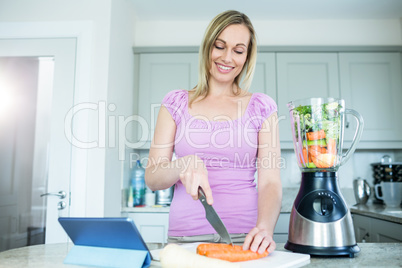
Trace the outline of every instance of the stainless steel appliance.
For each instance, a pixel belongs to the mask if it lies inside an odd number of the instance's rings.
[[[163,190],[160,190],[156,191],[155,196],[155,204],[158,205],[170,205],[173,197],[174,190],[174,186],[171,187]]]
[[[364,179],[360,178],[353,180],[353,186],[354,194],[357,204],[363,205],[366,204],[371,194],[371,188],[367,181]]]
[[[340,256],[345,255],[352,257],[361,249],[356,245],[352,217],[340,190],[338,182],[338,168],[348,160],[354,151],[362,133],[363,127],[363,118],[354,110],[346,109],[344,100],[334,99],[312,98],[289,102],[290,118],[294,144],[294,149],[299,166],[302,172],[301,177],[301,185],[292,209],[289,227],[289,235],[285,248],[295,252],[326,256]],[[349,114],[357,118],[357,128],[350,148],[343,154],[343,141],[345,114]]]
[[[384,155],[379,162],[371,164],[373,173],[373,187],[382,182],[402,182],[402,162],[393,162],[392,158],[388,155]],[[373,202],[379,204],[385,203],[374,194],[374,198]],[[382,195],[381,189],[379,189],[380,195]]]

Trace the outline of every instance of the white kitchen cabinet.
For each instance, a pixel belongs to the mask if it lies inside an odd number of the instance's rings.
[[[168,211],[164,212],[123,212],[121,217],[129,217],[133,219],[136,226],[143,238],[146,243],[150,242],[157,243],[167,243],[167,235],[169,223],[169,212]],[[288,230],[290,217],[290,213],[281,213],[274,231],[274,238],[275,242],[279,243],[286,242],[288,237]]]
[[[152,139],[154,128],[162,99],[170,91],[176,89],[184,89],[189,90],[196,86],[198,79],[198,53],[146,53],[138,55],[138,89],[139,93],[138,102],[138,114],[140,118],[136,127],[137,138],[136,141],[142,140],[146,142],[145,148],[149,148],[149,143]],[[275,53],[261,53],[258,58],[254,77],[250,92],[259,92],[266,93],[276,101],[276,78],[275,57]]]
[[[353,219],[356,242],[371,242],[371,236],[370,238],[371,228],[371,222],[369,218],[360,215],[352,214]]]
[[[340,94],[339,85],[339,78],[337,53],[277,53],[277,97],[281,148],[293,148],[293,142],[291,133],[291,129],[287,104],[289,101],[314,97],[331,97],[338,98]]]
[[[357,242],[382,242],[380,243],[389,242],[402,242],[402,231],[401,233],[402,226],[401,224],[384,220],[374,218],[362,215],[352,214],[353,216],[354,228]]]
[[[250,92],[258,92],[266,94],[276,101],[277,100],[276,81],[276,66],[275,53],[259,53],[257,59],[257,60],[253,82],[250,88]]]
[[[167,243],[167,235],[169,223],[169,212],[136,212],[134,213],[123,213],[122,216],[124,217],[128,217],[132,218],[143,239],[147,243]]]
[[[402,242],[402,225],[400,224],[382,220],[376,219],[372,219],[371,222],[371,233],[372,231],[371,238],[372,236],[371,241],[374,242]]]
[[[196,86],[198,78],[198,53],[145,53],[139,55],[139,85],[138,114],[141,119],[142,124],[138,124],[137,131],[137,140],[142,140],[151,141],[153,136],[155,124],[162,100],[166,94],[172,90],[179,89],[184,89],[188,90]]]
[[[365,123],[363,133],[359,147],[402,148],[402,111],[401,58],[400,53],[392,52],[384,53],[339,53],[341,96],[345,101],[347,106],[359,112],[362,116]],[[347,122],[351,131],[345,130],[345,139],[350,141],[353,137],[355,126],[355,120],[352,118],[347,118]]]
[[[357,148],[366,149],[395,149],[402,148],[402,121],[399,117],[402,113],[401,56],[401,52],[343,52],[333,48],[328,52],[295,52],[263,52],[259,52],[254,78],[250,91],[266,93],[274,99],[278,105],[279,125],[281,148],[286,149],[293,149],[293,143],[291,133],[287,103],[293,100],[314,97],[332,97],[345,99],[347,108],[353,109],[362,114],[365,124],[362,139]],[[148,143],[142,148],[147,149],[152,136],[161,101],[170,90],[177,89],[191,89],[197,84],[198,76],[198,53],[193,49],[177,48],[164,53],[156,48],[154,53],[148,49],[145,53],[137,52],[138,80],[138,114],[141,119],[136,125],[137,141],[141,138]],[[346,121],[345,138],[345,147],[348,147],[353,136],[356,123],[352,117],[348,117]]]

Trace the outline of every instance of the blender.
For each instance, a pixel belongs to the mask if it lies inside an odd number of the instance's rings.
[[[321,256],[346,256],[352,257],[361,250],[356,243],[352,219],[350,212],[340,190],[338,180],[337,169],[346,162],[354,152],[362,134],[364,122],[360,114],[354,110],[346,109],[344,100],[331,98],[312,98],[288,102],[295,153],[298,165],[301,170],[301,183],[299,191],[293,205],[290,218],[288,240],[284,247],[290,251]],[[343,143],[345,120],[345,114],[349,114],[356,118],[357,124],[353,139],[348,150],[343,154]]]

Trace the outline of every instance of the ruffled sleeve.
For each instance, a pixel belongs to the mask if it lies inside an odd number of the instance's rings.
[[[187,106],[188,100],[188,94],[186,90],[175,90],[171,91],[163,98],[162,105],[167,108],[167,109],[171,115],[177,126],[179,124],[184,116],[184,113]]]
[[[272,98],[265,94],[261,93],[254,93],[251,100],[250,99],[249,109],[249,113],[252,120],[252,122],[256,129],[260,130],[264,121],[272,115],[273,113],[277,112],[277,105],[276,103]]]

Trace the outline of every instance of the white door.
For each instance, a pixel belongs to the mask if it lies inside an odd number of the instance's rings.
[[[62,242],[67,241],[67,236],[56,219],[60,216],[69,216],[72,147],[64,133],[64,124],[66,115],[73,105],[76,55],[76,38],[59,38],[57,39],[0,39],[0,63],[0,68],[0,100],[3,104],[0,110],[0,141],[1,145],[0,160],[0,251],[29,244],[43,243],[46,236],[46,243]],[[6,77],[7,71],[14,68],[13,75]],[[47,193],[53,194],[40,197]],[[35,85],[27,88],[28,84]],[[58,194],[65,192],[65,196]]]

